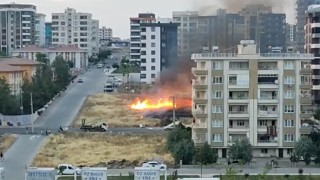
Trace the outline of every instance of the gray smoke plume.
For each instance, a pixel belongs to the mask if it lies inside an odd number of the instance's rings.
[[[216,14],[216,10],[220,8],[227,9],[227,12],[232,13],[236,13],[238,12],[246,6],[252,4],[261,4],[267,6],[271,6],[274,13],[286,13],[287,15],[287,19],[290,23],[294,23],[295,21],[295,13],[294,4],[295,0],[192,0],[192,3],[194,7],[198,10],[200,15],[214,15]]]

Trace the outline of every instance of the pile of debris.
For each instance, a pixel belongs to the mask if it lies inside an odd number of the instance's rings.
[[[121,161],[117,160],[112,160],[108,162],[102,162],[92,165],[92,167],[107,167],[109,169],[116,169],[133,168],[139,166],[140,166],[140,165],[139,161],[131,161],[124,159],[120,160]]]

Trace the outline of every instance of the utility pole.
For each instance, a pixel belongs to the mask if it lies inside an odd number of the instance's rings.
[[[34,130],[33,117],[33,102],[32,91],[30,94],[31,101],[31,105],[30,103],[31,107],[31,122],[32,130],[32,134],[34,134]]]
[[[23,112],[24,107],[23,109],[23,92],[24,91],[20,90],[20,105],[21,115],[25,114]]]
[[[174,129],[176,125],[175,124],[176,117],[175,112],[175,107],[176,103],[175,100],[176,102],[176,97],[175,96],[171,96],[170,99],[172,100],[173,112],[173,123]]]

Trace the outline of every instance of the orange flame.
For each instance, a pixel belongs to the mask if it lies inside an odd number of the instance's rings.
[[[148,109],[155,109],[168,108],[172,108],[173,106],[172,100],[168,99],[165,100],[161,98],[156,102],[154,102],[154,103],[148,100],[140,101],[138,98],[136,102],[131,105],[131,109],[141,110]]]

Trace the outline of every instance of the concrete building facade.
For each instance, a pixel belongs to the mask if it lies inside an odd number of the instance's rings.
[[[24,4],[16,4],[12,3],[10,4],[0,4],[0,40],[1,44],[0,45],[1,49],[0,50],[8,56],[12,50],[27,46],[35,43],[35,26],[36,6],[32,5]]]
[[[313,114],[311,90],[312,85],[310,63],[313,58],[313,54],[273,53],[256,53],[257,45],[252,41],[242,41],[238,48],[238,54],[229,53],[210,53],[192,54],[192,60],[198,65],[191,70],[195,76],[192,85],[192,91],[194,123],[192,129],[192,137],[197,147],[207,142],[214,148],[218,150],[219,157],[226,158],[229,147],[237,140],[244,138],[248,138],[253,147],[253,157],[269,157],[273,156],[282,157],[290,157],[293,150],[294,144],[301,136],[309,134],[312,129],[312,120]]]
[[[141,13],[137,15],[139,16],[130,18],[130,61],[139,61],[140,63],[141,58],[140,54],[141,42],[141,33],[140,24],[143,23],[155,23],[156,21],[155,14],[151,13]]]
[[[111,40],[113,37],[113,30],[110,28],[106,28],[104,25],[103,27],[99,29],[99,36],[100,40]]]
[[[51,46],[52,44],[52,23],[50,22],[46,22],[45,25],[45,45],[47,46]]]
[[[177,46],[178,48],[177,41],[178,37],[177,36],[177,32],[178,24],[170,22],[161,23],[159,19],[158,23],[140,23],[141,31],[140,35],[141,42],[140,55],[141,59],[140,63],[141,69],[141,83],[150,84],[154,83],[161,78],[160,73],[166,69],[172,66],[177,60]]]
[[[45,19],[46,15],[45,14],[37,13],[35,17],[36,18],[35,21],[35,44],[40,45],[38,46],[42,46],[45,45],[46,31]]]
[[[75,45],[81,49],[87,50],[89,56],[93,55],[99,52],[97,46],[99,43],[99,36],[98,32],[99,26],[99,21],[92,19],[92,14],[86,13],[76,12],[76,10],[71,8],[67,8],[64,13],[52,13],[52,45]]]
[[[15,50],[12,52],[12,56],[25,58],[31,60],[36,61],[36,56],[38,53],[45,54],[49,60],[51,65],[53,63],[57,56],[61,56],[65,61],[72,61],[74,65],[74,68],[79,69],[84,69],[88,64],[88,54],[86,50],[78,48],[79,47],[68,45],[60,45],[53,47],[40,47],[35,45],[33,46],[29,46],[19,49]]]

